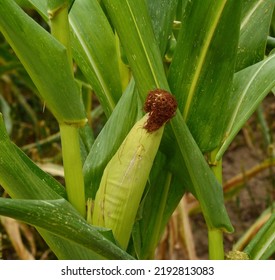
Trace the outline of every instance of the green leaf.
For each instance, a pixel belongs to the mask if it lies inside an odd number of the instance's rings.
[[[46,0],[48,9],[54,11],[52,10],[56,10],[56,11],[63,6],[68,5],[70,7],[74,2],[74,0]]]
[[[132,81],[122,96],[112,114],[96,139],[85,161],[83,168],[86,192],[86,198],[94,198],[100,183],[104,168],[115,153],[136,121],[141,115],[141,109],[138,105],[137,92],[134,88],[134,82]]]
[[[117,32],[131,68],[135,81],[140,93],[142,101],[144,101],[148,91],[156,88],[169,89],[168,86],[162,62],[160,51],[155,38],[151,21],[149,16],[147,7],[144,1],[140,1],[138,5],[135,0],[119,0],[115,2],[110,0],[102,0],[103,3]]]
[[[166,181],[169,176],[169,172],[166,167],[166,158],[162,153],[158,153],[155,159],[150,175],[144,195],[143,199],[140,206],[134,227],[132,235],[136,254],[139,259],[150,259],[154,255],[155,249],[160,237],[161,223],[163,218],[163,214],[166,203],[168,193],[170,186],[170,181],[166,185]]]
[[[176,96],[180,110],[195,140],[202,151],[210,151],[217,147],[223,139],[229,112],[228,107],[231,97],[231,88],[234,70],[239,33],[241,1],[229,0],[188,1],[185,13],[182,20],[182,26],[178,37],[177,44],[173,59],[169,70],[168,79],[171,90]]]
[[[3,34],[19,58],[38,89],[42,98],[60,123],[85,123],[85,113],[80,94],[75,83],[67,57],[66,49],[46,31],[18,7],[14,1],[8,1],[0,0],[0,30]]]
[[[98,1],[83,0],[75,2],[71,10],[69,18],[72,31],[72,40],[73,56],[85,77],[92,87],[100,101],[101,104],[107,117],[109,117],[120,97],[122,93],[118,64],[118,60],[115,42],[115,36],[108,21],[103,12],[98,2]]]
[[[207,224],[210,229],[217,228],[224,230],[228,232],[233,232],[233,228],[225,208],[224,204],[222,187],[218,182],[197,145],[196,144],[181,116],[179,111],[171,121],[171,124],[175,133],[180,152],[181,152],[183,159],[180,165],[177,160],[175,164],[181,168],[176,171],[177,178],[195,195],[195,197],[199,200],[202,211]]]
[[[37,227],[36,228],[36,229],[39,233],[59,260],[97,260],[104,259],[103,257],[97,254],[93,251],[82,246],[74,242],[67,239],[62,238],[44,229]]]
[[[244,69],[235,74],[234,78],[233,87],[233,91],[231,101],[229,105],[233,110],[227,125],[226,137],[217,155],[217,159],[221,158],[223,154],[227,149],[230,144],[239,131],[255,110],[264,98],[272,89],[275,85],[274,70],[275,72],[275,53],[261,62]]]
[[[14,0],[19,6],[25,8],[23,9],[28,8],[32,8],[32,6],[29,2],[28,0]]]
[[[236,72],[258,62],[262,60],[264,56],[268,33],[275,1],[273,0],[268,0],[264,1],[258,0],[243,0],[242,3],[242,9],[240,31],[240,37],[238,47],[238,51],[235,70]]]
[[[47,1],[43,0],[26,0],[31,3],[33,7],[42,17],[47,23],[48,20],[47,5]]]
[[[99,99],[102,106],[107,117],[109,117],[120,97],[122,92],[118,64],[118,59],[116,55],[115,37],[110,25],[101,8],[98,1],[81,0],[75,2],[70,12],[69,17],[71,28],[71,41],[74,59],[80,68],[88,82],[90,83]],[[44,0],[29,0],[45,19],[47,19],[47,7]]]
[[[176,9],[178,0],[147,0],[148,10],[152,20],[153,28],[155,36],[160,48],[161,54],[163,56],[165,52],[167,45],[169,36],[171,36],[172,26],[173,21],[175,16]]]
[[[3,114],[5,122],[5,125],[7,129],[8,134],[10,135],[12,130],[13,124],[12,118],[11,115],[11,109],[9,105],[3,97],[4,96],[0,95],[0,109]]]
[[[21,151],[17,150],[9,139],[4,126],[3,120],[1,114],[0,125],[0,150],[1,154],[0,175],[0,183],[12,197],[22,198],[37,199],[55,199],[61,197],[52,189],[61,189],[62,187],[58,186],[58,183],[52,178],[52,183],[56,185],[51,189],[47,184],[49,181],[49,176],[32,163]]]
[[[144,197],[141,203],[139,211],[133,231],[133,242],[135,249],[135,251],[139,259],[153,259],[156,247],[162,235],[166,225],[172,214],[177,206],[185,191],[172,176],[168,168],[166,156],[159,152],[156,158],[152,169],[150,175]]]
[[[14,218],[37,227],[45,229],[53,234],[74,242],[82,246],[95,252],[101,256],[110,259],[132,259],[132,257],[115,245],[98,232],[98,229],[86,223],[86,222],[67,201],[63,199],[53,200],[34,200],[10,199],[0,198],[0,214]]]
[[[49,200],[50,199],[60,199],[61,197],[66,197],[65,189],[53,178],[40,169],[17,147],[10,141],[4,127],[2,116],[1,115],[0,122],[0,183],[12,198],[17,198],[34,200],[41,199]],[[90,250],[86,249],[81,246],[59,237],[52,234],[47,231],[40,228],[36,228],[59,259],[96,259],[100,257]]]
[[[275,251],[275,213],[273,213],[268,220],[264,225],[258,232],[255,237],[251,240],[247,247],[243,251],[248,254],[250,258],[250,259],[257,260],[265,260],[269,258]]]

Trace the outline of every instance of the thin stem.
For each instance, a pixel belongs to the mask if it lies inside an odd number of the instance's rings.
[[[214,260],[219,260],[224,259],[223,235],[222,231],[218,229],[212,229],[208,228],[208,241],[209,255],[209,259]],[[218,149],[213,151],[210,154],[210,162],[211,168],[216,178],[221,184],[222,186],[222,160],[218,161],[219,162],[215,161],[216,155]]]
[[[83,217],[87,216],[86,215],[85,192],[84,189],[84,182],[82,170],[82,163],[80,153],[80,149],[78,129],[77,127],[67,125],[63,124],[64,125],[60,125],[60,129],[62,146],[63,161],[65,178],[66,184],[66,188],[68,199],[72,205],[76,208]]]

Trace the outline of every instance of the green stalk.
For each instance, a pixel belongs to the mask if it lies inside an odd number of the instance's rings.
[[[82,165],[80,153],[80,149],[78,128],[74,126],[64,124],[60,126],[61,139],[62,145],[62,149],[63,161],[65,177],[67,194],[69,202],[78,210],[80,214],[84,217],[86,216],[85,195],[84,182],[82,170]]]
[[[80,152],[79,136],[78,125],[73,126],[69,124],[60,123],[60,132],[62,147],[63,162],[67,194],[69,202],[76,208],[83,217],[86,217],[86,210],[85,195],[84,180],[82,170],[82,164]],[[72,76],[73,74],[73,70],[72,55],[70,41],[70,32],[68,16],[69,8],[68,1],[56,1],[48,1],[49,8],[48,13],[51,25],[51,34],[66,47],[68,61],[71,66]]]
[[[213,228],[208,228],[208,241],[209,259],[212,260],[223,260],[224,258],[223,234],[221,230]],[[211,168],[218,182],[222,185],[222,160],[218,161],[215,160],[218,149],[213,151],[210,154],[210,162]]]
[[[209,255],[209,259],[212,260],[223,260],[224,258],[223,238],[223,235],[221,230],[217,229],[208,229],[208,241]]]
[[[70,27],[68,17],[69,8],[68,3],[64,3],[63,5],[57,7],[53,7],[53,8],[48,10],[48,13],[50,21],[51,30],[51,34],[57,39],[66,47],[67,55],[69,63],[72,67],[71,68],[73,74],[72,54],[70,42]]]

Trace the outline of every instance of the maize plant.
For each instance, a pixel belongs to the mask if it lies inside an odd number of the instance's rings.
[[[59,259],[152,259],[159,241],[169,219],[185,193],[190,192],[198,201],[207,226],[210,259],[224,259],[223,234],[234,230],[224,204],[222,185],[222,157],[237,134],[265,97],[275,85],[275,57],[270,46],[266,48],[273,9],[275,1],[193,0],[103,0],[99,1],[81,0],[0,0],[0,31],[17,56],[36,88],[41,101],[51,112],[58,122],[60,131],[65,179],[64,186],[42,170],[11,141],[2,116],[0,122],[0,183],[11,198],[0,198],[0,215],[8,216],[34,226]],[[273,213],[266,224],[244,251],[245,258],[255,259],[268,258],[275,250],[273,229],[275,224]],[[90,116],[90,105],[91,93],[84,99],[86,84],[93,90],[108,121],[94,140],[92,129],[86,121]],[[27,6],[37,11],[47,25],[46,29],[23,10]]]

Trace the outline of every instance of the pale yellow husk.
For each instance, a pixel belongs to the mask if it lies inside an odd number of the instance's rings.
[[[138,208],[146,185],[153,162],[159,147],[164,128],[164,125],[156,131],[149,133],[143,127],[148,118],[148,114],[135,124],[125,139],[116,153],[106,167],[94,202],[93,219],[93,224],[112,229],[114,236],[121,247],[126,250],[128,244]]]

